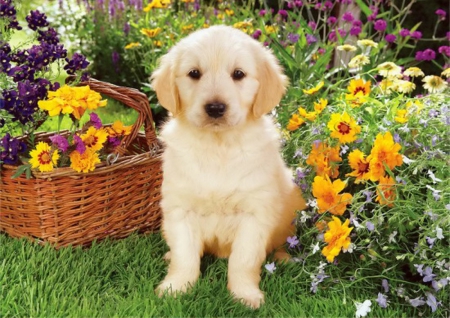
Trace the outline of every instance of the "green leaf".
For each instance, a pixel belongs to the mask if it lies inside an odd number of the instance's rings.
[[[18,177],[24,173],[25,173],[27,179],[30,179],[31,177],[31,165],[29,164],[25,164],[27,165],[22,165],[18,167],[16,171],[12,176],[11,178],[14,179],[18,178]]]
[[[362,12],[363,11],[366,15],[367,16],[368,16],[372,14],[372,12],[369,8],[364,2],[365,1],[359,0],[355,0],[355,1],[359,6]]]

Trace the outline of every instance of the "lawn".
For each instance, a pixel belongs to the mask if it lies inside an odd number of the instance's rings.
[[[352,300],[357,299],[361,302],[373,296],[358,287],[343,289],[340,283],[336,281],[336,288],[320,290],[314,295],[310,290],[310,276],[300,263],[279,264],[273,274],[263,269],[261,288],[266,292],[266,304],[255,312],[232,300],[226,288],[227,260],[206,256],[202,263],[202,275],[197,284],[186,294],[176,299],[168,297],[160,299],[152,292],[165,274],[166,265],[162,258],[167,248],[159,233],[144,235],[133,235],[126,239],[115,241],[105,241],[98,243],[87,249],[77,248],[63,248],[56,250],[49,246],[44,246],[25,240],[16,240],[0,234],[0,260],[0,284],[1,288],[0,317],[168,317],[354,317],[356,308]],[[372,305],[371,317],[418,317],[421,311],[408,305],[393,304],[385,309]]]

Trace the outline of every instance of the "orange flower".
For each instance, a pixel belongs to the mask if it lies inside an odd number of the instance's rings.
[[[330,147],[323,143],[319,142],[318,144],[314,144],[312,149],[306,161],[306,163],[315,168],[315,171],[318,176],[324,176],[326,175],[332,178],[336,178],[339,174],[339,170],[337,163],[342,161],[342,159],[339,155],[339,146],[334,147]]]
[[[291,131],[293,131],[299,128],[305,121],[302,117],[301,119],[298,114],[293,114],[289,121],[289,122],[286,128]]]
[[[355,183],[360,183],[370,179],[371,176],[370,171],[370,166],[369,161],[365,157],[365,153],[357,149],[353,151],[348,155],[349,164],[353,171],[345,175],[348,176],[356,177]]]
[[[342,224],[339,218],[333,216],[333,220],[327,224],[329,229],[324,235],[324,240],[329,244],[322,249],[322,254],[326,257],[328,262],[333,262],[335,257],[338,256],[342,248],[348,249],[351,243],[351,239],[348,237],[353,228],[353,227],[348,228],[349,222],[349,218]]]
[[[377,187],[377,194],[376,201],[378,202],[382,205],[386,205],[390,207],[394,206],[394,201],[396,197],[395,186],[395,181],[392,177],[388,176],[386,177],[381,177],[379,181],[379,185]]]
[[[380,132],[377,136],[370,154],[367,159],[370,161],[370,170],[372,171],[372,175],[371,180],[376,182],[380,177],[384,176],[384,165],[388,166],[391,171],[397,166],[402,165],[403,159],[401,155],[398,151],[401,149],[401,145],[394,142],[393,138],[390,132],[386,132],[383,136]]]
[[[313,189],[313,194],[317,199],[317,204],[319,209],[318,213],[323,213],[327,211],[335,215],[342,215],[345,211],[347,206],[350,202],[353,196],[349,193],[338,194],[345,188],[345,183],[339,179],[334,181],[333,184],[330,180],[328,176],[322,177],[316,176],[312,185]]]

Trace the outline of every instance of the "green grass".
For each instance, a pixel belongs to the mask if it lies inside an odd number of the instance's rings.
[[[176,298],[167,297],[160,299],[155,295],[153,290],[166,274],[166,264],[161,258],[168,249],[159,234],[141,235],[133,235],[126,239],[115,241],[105,241],[95,244],[90,248],[64,248],[56,250],[49,246],[42,246],[26,240],[16,240],[0,233],[0,284],[1,288],[0,317],[203,317],[354,317],[356,309],[353,300],[362,302],[366,299],[372,299],[372,310],[369,317],[413,317],[419,315],[419,310],[410,306],[393,303],[386,309],[381,309],[374,300],[375,295],[356,289],[346,289],[345,296],[338,281],[335,289],[319,290],[317,294],[310,293],[310,277],[298,263],[286,264],[279,264],[274,274],[270,274],[263,269],[261,288],[266,292],[266,303],[259,310],[253,311],[234,301],[229,294],[226,287],[227,260],[206,256],[202,262],[202,276],[194,287],[186,294]],[[429,310],[423,307],[420,311],[430,314]]]

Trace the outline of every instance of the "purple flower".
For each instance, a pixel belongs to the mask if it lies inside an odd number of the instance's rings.
[[[396,42],[394,41],[398,38],[393,34],[388,34],[385,36],[385,40],[389,43],[391,43]]]
[[[278,11],[278,13],[282,18],[286,19],[288,16],[288,12],[285,10],[282,9]]]
[[[407,29],[402,29],[399,31],[399,35],[403,37],[411,36],[410,35],[410,31]]]
[[[37,10],[33,11],[30,11],[30,14],[25,18],[28,23],[29,28],[35,31],[36,30],[41,27],[45,27],[49,25],[46,15],[43,12],[42,14]]]
[[[430,237],[428,237],[427,235],[426,240],[429,245],[430,250],[432,248],[433,248],[435,240],[435,237],[434,239]]]
[[[376,20],[374,24],[374,27],[376,31],[383,32],[387,27],[387,22],[385,20],[381,19],[377,20]]]
[[[432,312],[435,312],[437,308],[437,307],[441,304],[437,302],[437,300],[434,295],[428,292],[426,293],[427,297],[426,304],[430,307],[431,307]]]
[[[422,297],[418,297],[414,299],[409,299],[409,303],[414,307],[416,307],[421,306],[425,304],[425,302]]]
[[[6,133],[0,140],[0,161],[6,164],[11,164],[13,165],[18,163],[19,159],[19,154],[20,154],[26,151],[27,147],[25,143],[16,138],[11,137],[10,133]]]
[[[432,273],[432,268],[429,266],[427,266],[421,275],[422,277],[423,275],[423,281],[425,282],[429,282],[433,280],[433,279],[436,275]]]
[[[385,293],[388,293],[389,291],[389,286],[388,281],[387,279],[383,279],[382,282],[382,286],[384,289]]]
[[[107,142],[114,148],[119,146],[121,144],[121,140],[120,139],[116,137],[108,136]]]
[[[414,268],[415,266],[417,271],[422,277],[423,275],[423,266],[425,265],[421,264],[414,264]]]
[[[295,43],[298,42],[299,38],[299,35],[298,34],[290,33],[289,33],[287,37],[288,39],[291,43]]]
[[[350,34],[350,35],[354,36],[358,36],[362,31],[361,27],[357,26],[352,26],[352,27],[349,32]]]
[[[84,69],[90,64],[83,55],[78,53],[74,53],[71,60],[67,58],[65,59],[67,63],[64,67],[64,69],[67,73],[71,75],[75,74],[75,72],[79,70]]]
[[[387,308],[388,304],[387,303],[387,297],[384,295],[380,293],[378,293],[377,302],[381,308]]]
[[[310,21],[309,20],[308,25],[313,31],[316,29],[317,25],[314,21]]]
[[[127,21],[124,25],[123,31],[126,36],[128,35],[131,29],[131,27],[129,23]]]
[[[60,150],[63,152],[67,151],[68,147],[69,149],[69,144],[68,140],[64,137],[60,135],[54,135],[49,138],[52,143]]]
[[[83,142],[81,138],[77,135],[74,135],[73,138],[74,143],[76,146],[76,151],[77,151],[81,154],[82,154],[86,151],[86,147]]]
[[[307,33],[306,38],[308,45],[313,44],[311,43],[315,43],[317,42],[317,38],[314,36],[310,34],[308,34]]]
[[[287,243],[289,243],[289,248],[293,248],[297,246],[299,244],[299,240],[298,240],[297,236],[293,236],[291,237],[287,237]]]
[[[372,12],[372,14],[368,16],[368,21],[375,21],[376,18],[378,14],[378,7],[374,6],[371,5],[369,8]]]
[[[437,10],[436,10],[435,14],[438,15],[439,19],[441,20],[445,20],[446,16],[446,12],[444,10],[440,9],[439,9]]]
[[[355,19],[352,13],[350,12],[345,12],[342,17],[343,20],[347,22],[351,22]]]
[[[99,117],[96,113],[92,112],[90,115],[90,121],[93,126],[97,129],[100,129],[102,127],[102,123],[100,118]]]
[[[434,291],[438,291],[444,287],[448,285],[448,280],[447,278],[443,278],[438,281],[432,281],[432,287],[436,290]]]
[[[366,224],[367,229],[371,232],[374,231],[375,227],[373,223],[369,221],[367,221]]]
[[[418,40],[422,37],[422,33],[419,31],[415,31],[410,34],[411,38],[415,39],[413,40]]]
[[[266,14],[266,10],[263,9],[259,11],[259,16],[264,16]]]

